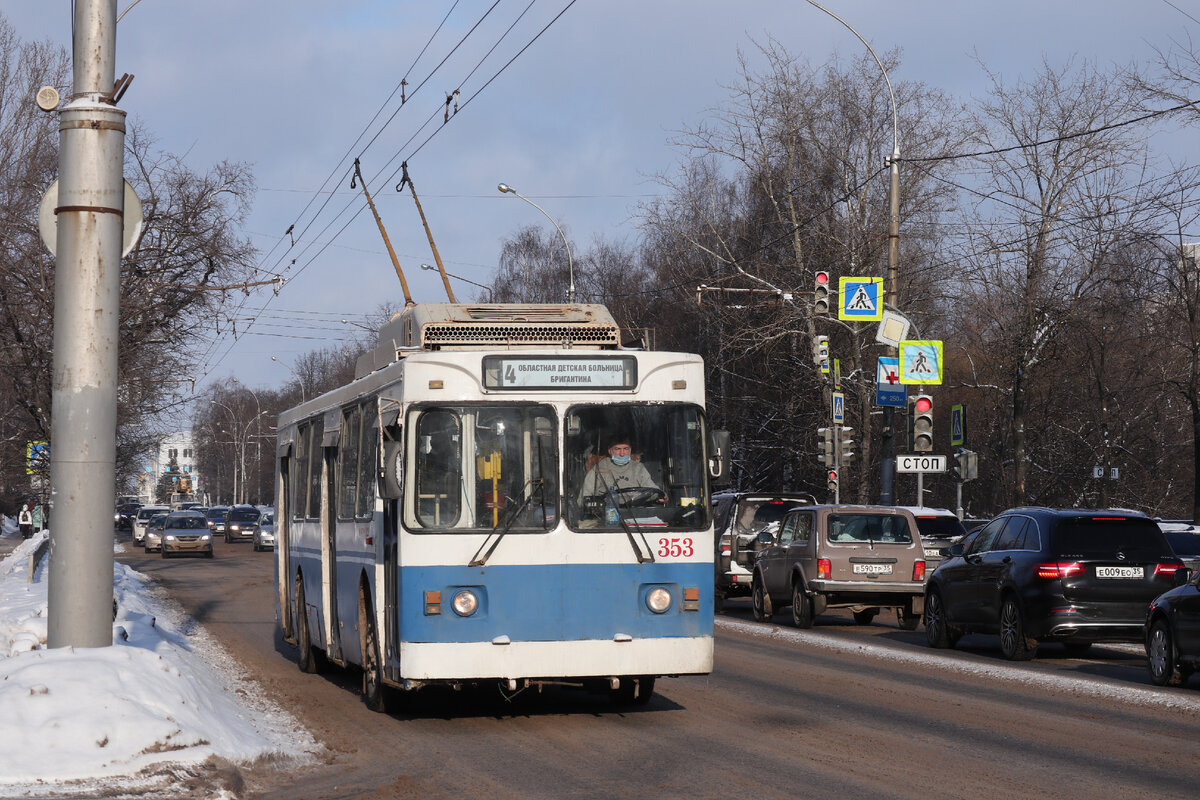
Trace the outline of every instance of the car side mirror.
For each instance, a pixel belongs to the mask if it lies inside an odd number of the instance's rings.
[[[774,543],[774,538],[773,534],[767,531],[762,531],[757,536],[757,542],[761,545],[769,545]]]
[[[1174,576],[1174,586],[1183,586],[1190,582],[1193,576],[1191,570],[1185,567],[1182,567],[1177,570]]]
[[[962,557],[964,550],[963,543],[959,542],[941,550],[942,555],[946,557]]]

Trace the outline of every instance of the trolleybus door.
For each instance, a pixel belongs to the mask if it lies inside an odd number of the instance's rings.
[[[327,426],[325,434],[325,442],[332,441],[334,446],[322,446],[325,479],[322,483],[323,491],[320,507],[320,519],[322,543],[321,550],[323,581],[325,594],[324,605],[326,612],[327,653],[329,657],[338,661],[342,660],[338,606],[336,530],[336,502],[337,436],[339,431],[329,431]]]

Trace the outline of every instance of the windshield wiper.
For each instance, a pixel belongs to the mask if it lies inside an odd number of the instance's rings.
[[[528,506],[534,495],[535,491],[530,488],[536,486],[536,491],[541,500],[543,530],[549,530],[545,509],[545,481],[543,477],[542,462],[542,443],[539,436],[538,443],[538,476],[526,482],[522,501],[507,514],[502,528],[497,535],[497,525],[492,531],[469,562],[468,566],[483,566],[494,552],[501,540],[508,532],[522,511]],[[489,541],[493,542],[487,551],[480,555]]]
[[[634,537],[629,525],[621,511],[621,506],[619,501],[616,497],[612,487],[608,487],[605,493],[616,509],[618,520],[627,537],[639,564],[655,561],[652,549],[647,541],[643,532],[634,519],[634,525],[646,548],[644,553]],[[625,509],[630,509],[628,503]]]
[[[541,487],[544,482],[543,478],[532,479],[526,483],[524,495],[522,501],[506,515],[503,525],[494,527],[489,535],[469,562],[468,566],[483,566],[494,552],[501,540],[509,531],[520,514],[528,505],[535,493],[529,488],[534,485]],[[491,544],[484,553],[483,551],[490,540]]]

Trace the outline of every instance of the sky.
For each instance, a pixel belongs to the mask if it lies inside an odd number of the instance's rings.
[[[89,788],[82,796],[94,796],[102,788],[136,789],[165,797],[179,773],[166,765],[198,765],[214,755],[242,764],[267,756],[305,762],[320,752],[320,745],[291,715],[264,699],[264,693],[206,633],[167,600],[148,578],[119,563],[114,563],[114,591],[119,607],[112,648],[45,648],[47,595],[45,558],[29,583],[29,558],[48,531],[22,542],[12,519],[3,518],[2,537],[20,542],[0,564],[0,709],[0,797],[58,796],[74,782],[84,781]]]
[[[866,49],[844,25],[810,3],[755,0],[340,0],[255,0],[140,0],[118,25],[116,71],[136,76],[120,106],[198,172],[224,159],[252,164],[259,190],[245,231],[259,249],[262,277],[283,273],[288,279],[277,295],[267,291],[250,297],[222,323],[213,342],[193,342],[202,364],[194,376],[198,387],[233,374],[252,386],[273,387],[288,382],[295,357],[351,335],[384,302],[403,303],[399,283],[359,190],[349,188],[349,164],[358,156],[416,301],[444,300],[439,278],[419,265],[434,262],[411,196],[394,191],[405,159],[447,270],[469,281],[488,284],[504,239],[530,224],[555,232],[536,208],[495,189],[503,181],[546,210],[581,252],[598,240],[637,243],[636,210],[660,192],[653,176],[672,172],[683,154],[670,143],[679,131],[699,126],[727,99],[743,52],[752,66],[761,63],[755,43],[773,39],[816,66],[835,56],[858,58]],[[925,82],[970,105],[988,86],[980,61],[1009,81],[1073,57],[1105,63],[1147,62],[1189,34],[1200,39],[1200,12],[1177,0],[1012,0],[1002,3],[871,0],[830,0],[821,4],[851,25],[880,53],[899,47],[904,55],[891,80]],[[22,38],[70,44],[70,3],[41,0],[6,0],[2,11]],[[444,124],[445,96],[458,86],[458,111]],[[477,299],[478,288],[452,278],[459,300]],[[407,78],[403,108],[391,93]]]

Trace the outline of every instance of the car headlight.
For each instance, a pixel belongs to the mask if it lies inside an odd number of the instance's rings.
[[[657,614],[661,614],[667,611],[671,607],[672,599],[670,591],[662,587],[655,587],[649,591],[646,597],[646,604],[651,611]]]
[[[201,536],[201,541],[209,541],[211,537],[210,536],[209,534],[205,534]]]
[[[452,606],[456,614],[464,617],[473,615],[478,607],[478,599],[474,592],[464,589],[457,592],[454,596],[452,602]]]
[[[173,535],[168,535],[165,537],[167,541],[175,541],[177,538]]]

